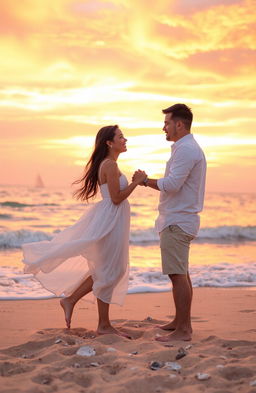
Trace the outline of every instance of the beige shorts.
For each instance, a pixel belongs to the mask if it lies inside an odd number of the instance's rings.
[[[160,243],[162,263],[162,268],[163,274],[187,274],[188,270],[189,257],[189,253],[190,243],[194,238],[193,236],[188,234],[181,229],[178,225],[170,225],[163,230],[160,234]]]

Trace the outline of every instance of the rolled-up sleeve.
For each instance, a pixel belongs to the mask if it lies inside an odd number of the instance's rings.
[[[164,182],[165,178],[161,178],[157,180],[157,185],[160,191],[164,191]]]
[[[157,180],[157,185],[160,191],[164,191],[168,193],[174,193],[178,192],[186,180],[190,172],[194,166],[196,162],[195,156],[193,151],[194,150],[187,146],[180,146],[173,154],[173,155],[168,176],[161,178]]]

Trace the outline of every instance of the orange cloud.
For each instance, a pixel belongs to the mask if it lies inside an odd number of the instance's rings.
[[[38,143],[45,146],[44,139],[58,139],[86,136],[93,136],[101,125],[117,123],[122,127],[129,137],[139,135],[161,134],[162,122],[162,108],[176,102],[184,102],[192,107],[195,116],[194,131],[202,136],[228,136],[236,140],[251,139],[256,125],[255,116],[255,2],[248,0],[214,0],[208,3],[203,0],[159,0],[149,5],[148,1],[122,0],[53,0],[27,0],[21,1],[1,2],[0,9],[2,18],[0,44],[1,61],[0,66],[0,116],[1,126],[0,131],[2,138],[21,143],[23,139],[29,142],[24,148],[30,161],[36,157],[31,149]],[[216,168],[225,165],[223,158],[228,150],[220,154],[217,147],[207,147],[212,167]],[[51,149],[46,149],[49,161],[54,162],[54,149],[58,150],[59,166],[65,166],[64,148],[59,150],[54,142]],[[248,169],[252,164],[252,151],[245,147],[242,161],[248,163]],[[1,151],[2,165],[7,166],[10,155]],[[46,152],[40,150],[40,165],[45,165],[43,156]],[[13,149],[10,143],[4,146],[5,150]],[[150,148],[145,154],[154,157]],[[18,175],[13,168],[13,178]],[[29,144],[30,137],[34,144]]]

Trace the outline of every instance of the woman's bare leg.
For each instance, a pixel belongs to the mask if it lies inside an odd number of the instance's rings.
[[[81,298],[87,294],[92,291],[93,281],[91,276],[89,276],[71,295],[60,300],[60,304],[62,307],[64,311],[66,324],[68,329],[70,328],[71,323],[71,319],[73,311],[75,305]]]
[[[130,336],[126,334],[119,331],[112,326],[110,321],[109,318],[109,304],[104,302],[97,298],[98,308],[98,313],[99,319],[98,324],[97,333],[102,335],[105,334],[115,334],[129,338],[131,338]]]

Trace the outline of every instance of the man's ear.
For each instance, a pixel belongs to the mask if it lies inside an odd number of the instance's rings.
[[[181,129],[183,126],[184,125],[182,121],[181,120],[177,120],[176,123],[176,128]]]

